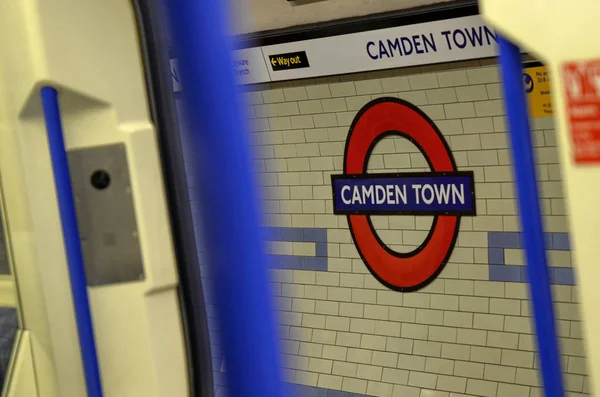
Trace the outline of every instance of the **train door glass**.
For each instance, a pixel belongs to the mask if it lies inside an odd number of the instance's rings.
[[[7,225],[2,194],[0,189],[0,387],[0,391],[4,389],[5,380],[10,368],[11,359],[20,326],[19,321],[14,272],[11,261],[10,241],[8,237],[9,233]]]

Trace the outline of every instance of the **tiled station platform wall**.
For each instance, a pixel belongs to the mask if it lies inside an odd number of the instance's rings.
[[[536,397],[541,395],[539,371],[516,204],[513,172],[510,160],[498,69],[493,60],[483,60],[250,87],[244,96],[262,189],[265,226],[270,237],[266,247],[272,260],[273,291],[278,305],[286,378],[299,396],[457,397],[462,396],[511,397]],[[403,294],[386,289],[369,273],[353,245],[345,216],[333,216],[330,175],[342,172],[344,145],[350,124],[360,108],[370,100],[382,96],[400,97],[418,106],[433,119],[446,138],[460,170],[474,170],[478,216],[463,217],[456,247],[446,267],[435,281],[420,291]],[[570,396],[590,394],[576,288],[571,256],[553,119],[543,117],[532,122],[537,167],[565,381]],[[378,143],[369,162],[369,172],[427,171],[428,167],[421,153],[407,139],[388,137]],[[408,252],[422,243],[431,225],[432,217],[396,216],[372,217],[379,236],[393,250]],[[218,347],[218,329],[211,319],[214,365],[218,395],[226,394],[220,371],[224,368]],[[207,285],[207,311],[214,318],[209,285]],[[197,187],[191,186],[193,200]]]

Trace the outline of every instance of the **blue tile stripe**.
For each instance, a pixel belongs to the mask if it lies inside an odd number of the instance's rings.
[[[327,243],[327,229],[323,228],[295,228],[273,227],[268,227],[263,229],[269,241],[301,242]]]
[[[489,281],[518,282],[527,282],[525,266],[506,265],[505,260],[505,249],[523,249],[522,237],[520,232],[488,232],[488,247]],[[575,285],[576,281],[573,267],[549,267],[550,283],[560,285]],[[545,233],[546,249],[549,250],[570,251],[570,246],[569,237],[567,233]]]
[[[295,397],[366,397],[366,395],[322,388],[308,386],[290,383],[286,383],[288,393],[286,393],[286,396]],[[232,397],[228,396],[226,387],[222,386],[217,386],[215,397]]]
[[[523,248],[522,239],[522,233],[518,232],[488,232],[488,247],[493,248],[509,248],[516,249]],[[571,250],[568,233],[545,233],[546,249],[557,250]]]
[[[267,240],[273,242],[307,242],[315,244],[315,256],[282,255],[278,254],[270,254],[270,262],[272,268],[281,269],[323,271],[328,271],[327,229],[323,228],[293,228],[271,227],[269,228],[264,228],[264,234]]]

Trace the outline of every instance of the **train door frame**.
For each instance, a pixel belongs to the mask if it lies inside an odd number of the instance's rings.
[[[191,396],[211,397],[214,393],[212,365],[204,295],[197,255],[197,251],[181,141],[181,136],[171,82],[169,60],[169,30],[165,22],[163,5],[149,0],[132,0],[138,28],[151,115],[156,128],[169,209],[179,273],[180,290],[180,302],[186,342]]]

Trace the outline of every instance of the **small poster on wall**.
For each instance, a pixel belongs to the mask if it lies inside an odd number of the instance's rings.
[[[553,113],[550,85],[550,77],[547,68],[544,66],[526,66],[523,75],[523,80],[529,105],[530,115],[532,118],[551,117]]]

